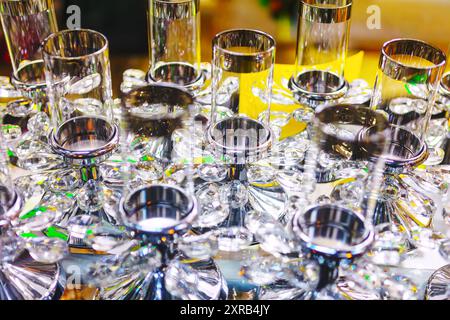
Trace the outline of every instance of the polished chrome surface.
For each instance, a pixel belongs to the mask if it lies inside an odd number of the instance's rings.
[[[150,234],[174,234],[174,232],[183,232],[187,231],[194,220],[197,216],[197,202],[195,198],[190,196],[183,190],[175,186],[163,185],[152,185],[134,191],[125,198],[121,200],[120,210],[123,222],[127,227],[139,233]]]
[[[441,79],[443,68],[446,64],[446,56],[443,51],[425,42],[413,39],[395,39],[384,43],[382,50],[382,63],[380,66],[384,74],[393,79],[400,80],[407,79],[411,79],[412,76],[424,76],[433,83],[435,83]],[[424,59],[432,63],[432,65],[427,67],[419,64],[420,65],[409,64],[398,59],[400,55],[408,55],[406,54]]]
[[[389,127],[390,141],[386,155],[385,154],[387,169],[390,173],[392,170],[395,172],[412,170],[411,169],[416,167],[425,162],[429,154],[428,151],[427,145],[413,133],[398,126],[393,126]]]
[[[365,253],[373,242],[374,238],[374,230],[368,225],[363,216],[348,209],[333,205],[326,205],[311,208],[304,213],[300,213],[295,216],[293,220],[293,229],[296,234],[301,240],[304,247],[311,251],[329,258],[346,259],[357,257]]]
[[[0,263],[0,300],[59,300],[64,292],[66,283],[66,276],[59,264],[44,264],[34,261],[27,253],[23,253],[19,258],[12,262]]]
[[[11,220],[16,219],[19,215],[24,204],[24,199],[16,189],[9,189],[8,186],[0,185],[0,228],[6,226]]]
[[[436,271],[430,278],[427,285],[425,296],[425,300],[450,300],[450,265],[447,265]]]
[[[219,158],[224,156],[229,158],[231,164],[245,164],[257,161],[267,156],[273,142],[273,134],[270,128],[258,121],[249,118],[241,117],[232,117],[218,122],[214,125],[210,126],[207,132],[207,141],[211,144],[215,154]]]
[[[57,130],[53,131],[50,140],[51,146],[56,153],[61,155],[67,160],[81,164],[86,161],[92,164],[92,160],[96,158],[103,158],[112,153],[118,147],[119,139],[119,130],[117,125],[113,124],[101,117],[77,117],[69,120],[62,124]]]
[[[295,97],[302,103],[313,108],[317,107],[324,104],[337,103],[339,99],[345,96],[349,89],[349,85],[346,80],[331,72],[315,70],[305,71],[296,76],[291,78],[289,84],[290,88],[293,92]]]
[[[260,31],[247,29],[234,29],[217,34],[213,41],[214,53],[220,57],[216,62],[219,68],[225,72],[236,73],[258,73],[271,68],[274,63],[274,54],[276,43],[273,37],[266,33]]]
[[[305,19],[313,21],[320,23],[337,23],[344,22],[348,21],[351,17],[351,13],[353,1],[351,0],[331,0],[333,1],[325,0],[301,0],[300,15]]]

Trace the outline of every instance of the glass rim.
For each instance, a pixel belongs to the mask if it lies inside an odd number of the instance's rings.
[[[358,256],[364,253],[373,242],[374,240],[375,232],[372,225],[364,218],[364,214],[351,209],[339,204],[326,204],[324,205],[313,205],[309,206],[303,211],[297,213],[292,220],[293,230],[298,237],[305,243],[310,250],[316,251],[322,254],[340,257],[343,258],[348,258],[348,255],[354,256]],[[348,246],[352,248],[346,249],[330,248],[317,243],[315,239],[309,235],[305,229],[311,228],[312,224],[307,222],[305,214],[322,209],[333,209],[353,215],[355,219],[361,223],[365,231],[357,237],[357,242]],[[330,222],[328,225],[332,225]]]
[[[108,50],[109,44],[107,37],[103,34],[97,31],[90,29],[76,29],[72,30],[68,29],[53,33],[43,40],[42,44],[42,48],[44,56],[49,57],[53,59],[64,60],[77,60],[90,57],[97,56],[103,53]],[[91,53],[83,55],[70,57],[64,57],[60,56],[48,51],[47,46],[48,43],[61,36],[68,34],[74,34],[76,33],[86,33],[99,38],[104,42],[101,48]]]
[[[167,233],[170,229],[176,232],[189,229],[192,224],[198,216],[198,200],[186,190],[177,185],[161,184],[146,184],[141,187],[134,189],[121,199],[119,205],[119,213],[126,226],[144,233],[155,234]],[[188,202],[188,208],[183,217],[177,221],[177,223],[169,227],[156,227],[152,230],[142,230],[138,227],[138,223],[131,222],[127,219],[129,212],[127,205],[133,197],[140,193],[157,189],[166,189],[174,191],[186,198]]]
[[[447,61],[447,57],[443,50],[432,45],[428,42],[412,38],[397,38],[391,40],[384,43],[382,49],[382,57],[387,59],[393,63],[398,65],[404,68],[410,69],[421,70],[431,70],[438,69],[445,66]],[[388,47],[394,44],[402,43],[403,42],[414,42],[418,44],[427,46],[432,49],[440,56],[441,60],[439,63],[436,63],[427,59],[425,59],[434,65],[429,67],[421,66],[412,66],[404,63],[392,57],[392,55],[387,52]],[[421,58],[420,56],[415,55],[413,56]]]
[[[311,0],[300,0],[300,2],[304,5],[311,7],[317,8],[317,9],[336,10],[347,8],[351,7],[353,4],[353,0],[346,0],[347,4],[343,5],[337,5],[337,4],[331,7],[325,7],[318,5],[320,4],[315,3],[317,1]],[[312,2],[310,1],[314,1],[314,3],[310,3]]]
[[[338,120],[339,116],[346,116],[341,112],[352,110],[357,111],[361,114],[364,113],[368,116],[370,116],[372,121],[376,122],[365,129],[369,129],[373,130],[369,136],[366,136],[362,142],[371,143],[380,142],[386,138],[386,131],[389,127],[389,121],[385,116],[362,104],[342,104],[326,105],[319,106],[315,111],[315,115],[313,119],[313,124],[320,132],[323,135],[337,138],[337,136],[328,133],[323,130],[324,126],[335,123],[336,122],[323,120],[323,115],[327,112],[331,112],[338,115],[336,120]],[[339,137],[339,140],[346,143],[355,143],[359,138],[349,139]],[[342,124],[360,124],[355,122],[360,118],[354,120],[354,122],[348,121]],[[342,114],[339,115],[334,111],[338,111]],[[386,144],[386,141],[382,142]]]
[[[276,41],[274,37],[267,33],[256,29],[244,28],[237,28],[235,29],[231,29],[223,31],[217,34],[216,35],[213,40],[213,48],[219,50],[224,53],[234,56],[247,57],[255,57],[264,54],[269,54],[273,53],[276,49]],[[245,53],[229,50],[218,45],[218,41],[220,38],[233,33],[238,33],[241,32],[245,32],[252,33],[263,36],[269,41],[270,47],[267,49],[252,53]]]

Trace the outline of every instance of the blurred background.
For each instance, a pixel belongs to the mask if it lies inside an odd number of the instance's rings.
[[[378,60],[379,50],[385,41],[399,37],[411,37],[427,41],[446,50],[450,44],[450,0],[354,0],[353,17],[350,45],[351,52],[366,51],[365,60],[372,65]],[[81,10],[81,26],[102,32],[109,38],[112,61],[113,81],[116,92],[119,86],[122,72],[128,68],[148,69],[147,12],[148,0],[55,0],[60,29],[66,29],[66,21],[71,14],[67,14],[67,6],[78,5]],[[260,29],[273,35],[278,42],[277,63],[294,64],[297,24],[298,0],[200,0],[202,19],[202,61],[211,61],[211,40],[215,34],[225,29],[242,27]],[[0,29],[0,75],[10,73],[6,44]],[[379,8],[381,29],[374,29],[367,27],[375,11]]]

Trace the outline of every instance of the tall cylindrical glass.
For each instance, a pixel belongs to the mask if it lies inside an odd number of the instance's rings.
[[[42,41],[51,34],[58,31],[53,0],[0,0],[0,18],[8,48],[13,72],[11,78],[11,83],[23,99],[19,99],[16,94],[14,99],[8,102],[4,124],[20,125],[21,132],[25,134],[17,139],[10,135],[5,137],[18,158],[17,165],[22,168],[34,170],[38,167],[42,169],[49,168],[50,157],[44,155],[46,146],[39,138],[48,135],[44,127],[48,127],[48,100],[46,94],[46,86],[42,53]],[[38,153],[45,156],[40,156],[41,161],[36,161],[38,157],[32,156]],[[8,92],[8,86],[0,85],[7,90],[6,97],[10,96]],[[34,125],[38,122],[42,123],[42,126]],[[5,95],[0,92],[0,96]]]
[[[333,99],[338,98],[345,94],[348,85],[344,77],[344,71],[348,47],[351,19],[352,0],[300,0],[296,62],[296,71],[291,82],[292,89],[301,95],[319,99]]]
[[[6,41],[8,46],[13,71],[17,72],[23,64],[42,59],[42,41],[49,35],[58,31],[53,0],[0,0],[0,16]]]
[[[46,78],[52,110],[52,120],[56,127],[73,118],[83,116],[104,116],[108,121],[112,121],[112,93],[111,74],[109,56],[108,41],[104,35],[92,30],[66,30],[51,35],[44,41],[43,46]]]
[[[269,35],[260,31],[243,29],[226,31],[217,35],[213,41],[213,91],[210,127],[208,134],[211,143],[216,150],[233,158],[234,163],[246,163],[252,156],[269,147],[273,138],[269,127],[274,65],[275,59],[275,40]],[[252,99],[257,91],[258,100]]]
[[[446,56],[444,52],[427,43],[412,39],[395,39],[384,44],[382,51],[371,107],[385,112],[389,119],[390,123],[401,130],[405,130],[419,139],[423,140],[428,129],[438,89],[446,63]],[[393,141],[398,143],[401,141]]]
[[[191,88],[196,86],[202,79],[202,74],[200,66],[201,61],[200,42],[200,0],[149,0],[148,22],[149,36],[150,68],[147,79],[151,82],[167,82],[176,84]]]

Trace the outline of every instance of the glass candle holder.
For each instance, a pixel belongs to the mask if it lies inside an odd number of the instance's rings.
[[[147,76],[148,82],[167,82],[177,84],[189,89],[195,89],[201,86],[204,80],[200,65],[201,61],[200,34],[200,0],[149,0],[148,20],[150,63],[150,69]]]
[[[216,153],[219,157],[223,156],[230,157],[235,164],[241,164],[258,159],[270,148],[274,136],[269,127],[274,64],[275,60],[275,40],[269,35],[259,31],[246,29],[226,31],[217,35],[213,41],[213,71],[212,106],[208,139]],[[249,105],[249,101],[253,101],[252,106]]]
[[[112,91],[108,44],[107,39],[101,34],[95,31],[82,29],[62,31],[51,35],[44,42],[43,46],[46,80],[51,108],[51,119],[54,126],[49,139],[53,152],[63,157],[68,167],[66,175],[72,179],[73,174],[78,172],[78,178],[76,182],[82,186],[77,192],[76,205],[71,214],[59,224],[70,229],[73,221],[76,225],[78,216],[88,215],[98,217],[101,221],[115,225],[117,221],[116,213],[112,210],[107,210],[105,203],[110,200],[105,197],[112,191],[106,187],[101,176],[100,165],[118,149],[119,143],[119,129],[113,120],[112,107]],[[71,242],[71,246],[78,246],[78,243]],[[78,247],[83,247],[84,243],[80,243]]]
[[[446,62],[446,56],[441,50],[421,41],[410,39],[397,39],[385,43],[383,47],[371,107],[386,113],[393,128],[391,153],[393,162],[403,166],[413,167],[426,161],[426,156],[419,156],[427,151],[423,149],[423,142],[429,127],[437,92]],[[414,144],[415,148],[401,151],[404,139],[408,141],[417,140]]]
[[[192,94],[185,89],[171,84],[152,84],[132,90],[122,96],[121,121],[122,150],[123,160],[132,162],[131,175],[131,187],[136,185],[162,182],[182,186],[190,190],[192,182],[193,149],[194,111],[194,99]]]
[[[314,107],[327,101],[339,99],[345,95],[348,89],[348,84],[344,77],[344,71],[348,47],[351,19],[352,0],[300,0],[296,62],[296,71],[290,82],[290,86],[300,101]]]
[[[306,156],[302,181],[299,186],[301,189],[298,195],[297,209],[291,220],[294,233],[307,254],[320,265],[320,279],[317,289],[319,291],[335,281],[337,276],[337,267],[342,259],[356,259],[368,251],[374,238],[374,230],[372,221],[377,211],[379,193],[383,182],[384,166],[384,156],[389,136],[387,132],[388,123],[384,116],[361,105],[337,105],[318,108],[313,122],[314,138]]]
[[[198,214],[197,201],[190,192],[174,185],[154,184],[141,186],[122,197],[119,208],[123,223],[130,232],[133,245],[116,257],[114,262],[109,259],[91,266],[90,276],[97,281],[106,273],[98,274],[97,271],[110,270],[98,293],[97,298],[108,300],[208,300],[227,299],[228,288],[221,272],[210,256],[192,260],[187,264],[183,260],[192,253],[204,255],[210,244],[208,238],[188,235]]]

